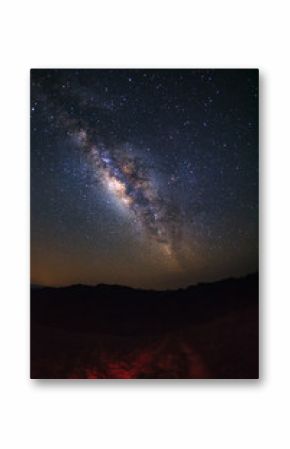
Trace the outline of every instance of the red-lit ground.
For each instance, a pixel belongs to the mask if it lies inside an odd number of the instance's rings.
[[[119,378],[123,379],[146,378],[253,378],[258,377],[258,342],[257,307],[248,307],[243,311],[237,314],[233,313],[206,323],[190,326],[185,329],[154,336],[116,336],[105,334],[101,335],[92,333],[63,331],[53,327],[36,325],[32,327],[32,378],[69,378],[74,379],[83,378],[88,379]]]

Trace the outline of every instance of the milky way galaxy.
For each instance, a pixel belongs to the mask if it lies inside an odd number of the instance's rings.
[[[147,288],[177,288],[198,282],[237,276],[256,271],[258,263],[258,72],[254,70],[121,70],[35,69],[31,75],[31,251],[33,283],[49,285],[112,283]]]
[[[101,144],[96,145],[91,142],[85,130],[81,129],[77,135],[79,144],[87,153],[93,167],[96,179],[101,181],[104,185],[122,204],[133,212],[137,223],[153,240],[159,244],[165,255],[169,257],[173,257],[173,242],[176,231],[177,216],[174,223],[170,219],[169,206],[165,200],[161,198],[153,184],[148,171],[139,159],[128,154],[125,149],[121,150],[110,150]]]

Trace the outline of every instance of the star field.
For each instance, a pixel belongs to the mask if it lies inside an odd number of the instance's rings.
[[[258,70],[70,70],[36,69],[31,71],[31,271],[33,283],[48,285],[114,283],[147,288],[176,288],[202,281],[206,281],[253,272],[258,269]]]

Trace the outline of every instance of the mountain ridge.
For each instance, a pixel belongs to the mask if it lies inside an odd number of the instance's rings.
[[[258,279],[260,273],[254,272],[240,277],[232,277],[224,278],[207,282],[199,282],[195,284],[189,284],[188,286],[175,288],[165,289],[140,288],[127,285],[119,284],[109,284],[105,283],[91,284],[84,284],[80,283],[61,286],[51,286],[43,285],[32,283],[30,286],[32,290],[48,289],[52,290],[75,289],[79,288],[90,289],[98,289],[96,288],[104,289],[108,288],[115,289],[134,290],[138,291],[151,292],[176,292],[183,291],[194,288],[204,286],[209,286],[215,284],[226,283],[224,282],[239,281],[249,279]]]

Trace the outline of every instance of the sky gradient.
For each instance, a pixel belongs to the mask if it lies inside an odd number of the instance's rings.
[[[89,284],[107,283],[146,288],[176,288],[233,276],[241,276],[258,270],[258,70],[70,70],[36,69],[31,71],[31,281],[36,284],[56,286],[80,283]]]

